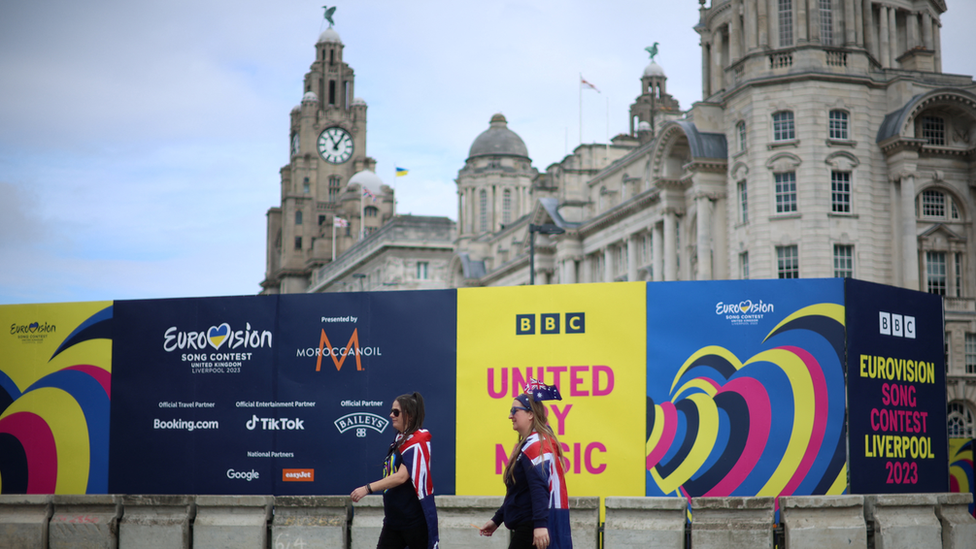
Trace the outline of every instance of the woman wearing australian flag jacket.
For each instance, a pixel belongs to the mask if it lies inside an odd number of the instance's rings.
[[[352,501],[357,502],[367,495],[376,492],[382,492],[384,501],[384,522],[377,545],[377,549],[402,549],[406,547],[413,549],[438,549],[437,519],[430,468],[431,434],[422,428],[424,417],[424,399],[418,392],[398,396],[393,403],[390,414],[391,423],[398,433],[388,452],[384,465],[384,478],[356,489],[351,494]]]
[[[523,394],[518,395],[512,404],[509,418],[520,437],[511,454],[503,476],[506,487],[506,495],[502,505],[491,519],[480,530],[481,535],[491,536],[499,525],[503,524],[512,531],[508,549],[572,549],[570,532],[568,502],[560,445],[548,423],[543,400],[561,400],[558,389],[531,379]]]

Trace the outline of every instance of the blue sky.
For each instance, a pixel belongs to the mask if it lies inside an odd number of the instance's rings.
[[[212,2],[95,0],[87,3],[53,1],[0,3],[0,260],[0,304],[254,294],[265,271],[265,212],[280,203],[278,170],[288,161],[288,113],[302,99],[302,80],[314,58],[314,44],[324,27],[322,3],[303,0]],[[431,1],[411,3],[379,0],[340,3],[333,19],[345,46],[344,59],[356,72],[356,95],[368,103],[367,153],[378,161],[377,174],[391,184],[395,165],[411,171],[397,182],[399,212],[456,218],[455,178],[475,137],[486,128],[493,113],[502,112],[527,145],[535,166],[542,171],[580,142],[579,74],[602,90],[583,93],[583,142],[599,142],[628,129],[627,107],[639,93],[639,78],[649,59],[642,48],[659,41],[658,62],[668,74],[668,90],[686,109],[701,96],[700,49],[693,27],[699,16],[695,0],[606,1],[601,3],[546,0],[482,3]],[[976,74],[971,23],[976,20],[976,1],[949,0],[942,30],[944,72]]]

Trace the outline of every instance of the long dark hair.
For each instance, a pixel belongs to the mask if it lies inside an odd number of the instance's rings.
[[[559,442],[548,421],[548,412],[544,404],[540,401],[536,401],[531,393],[524,393],[529,402],[531,411],[533,415],[532,430],[538,433],[544,448],[548,445],[557,460],[563,460],[563,453]],[[523,438],[520,433],[517,442],[513,448],[503,474],[503,481],[507,483],[510,481],[514,484],[513,468],[527,437]]]
[[[411,394],[404,394],[399,396],[394,400],[400,404],[401,413],[408,421],[405,422],[405,428],[403,435],[400,439],[401,443],[407,439],[416,431],[422,428],[425,415],[424,399],[418,391]]]

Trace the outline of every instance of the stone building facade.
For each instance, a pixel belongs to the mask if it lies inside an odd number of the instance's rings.
[[[944,295],[950,436],[973,436],[976,399],[976,85],[971,77],[942,73],[939,27],[947,8],[942,0],[781,0],[701,0],[700,19],[694,30],[701,36],[703,98],[683,113],[669,100],[645,101],[649,89],[664,97],[665,72],[649,65],[642,77],[642,94],[631,108],[631,134],[616,137],[609,146],[584,145],[531,180],[531,200],[512,223],[480,223],[484,212],[497,212],[497,182],[472,173],[487,163],[521,163],[528,177],[524,143],[489,155],[472,154],[458,176],[460,226],[466,231],[451,265],[452,286],[527,284],[529,280],[529,225],[555,224],[565,232],[555,235],[534,234],[535,283],[696,280],[764,278],[851,277]]]

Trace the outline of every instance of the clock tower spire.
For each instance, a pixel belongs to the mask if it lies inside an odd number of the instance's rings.
[[[325,17],[331,25],[320,34],[315,46],[315,58],[304,78],[302,101],[290,112],[289,162],[280,169],[281,206],[270,208],[267,214],[267,242],[266,273],[261,294],[300,293],[306,290],[318,269],[333,259],[333,239],[338,255],[352,246],[361,236],[378,227],[392,216],[393,190],[379,183],[379,178],[360,178],[349,184],[358,172],[375,170],[375,161],[366,155],[366,102],[354,97],[355,73],[343,59],[344,45],[333,25],[334,8],[326,8]],[[369,190],[374,198],[367,200],[366,208],[361,206],[364,180],[375,182]]]

